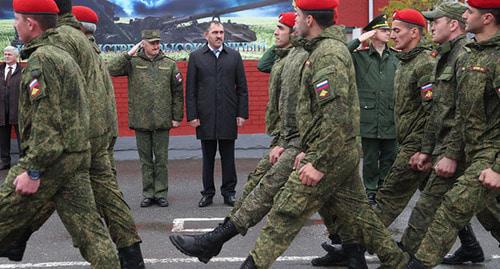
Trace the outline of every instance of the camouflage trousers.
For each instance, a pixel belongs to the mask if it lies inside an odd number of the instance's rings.
[[[143,184],[143,194],[144,198],[167,198],[168,186],[168,156],[169,134],[169,130],[140,131],[136,129],[136,139],[141,167]]]
[[[466,165],[462,163],[457,165],[457,169],[455,175],[449,178],[439,177],[433,170],[423,190],[421,191],[420,196],[412,211],[406,228],[401,239],[401,242],[405,250],[412,254],[415,254],[426,232],[428,227],[434,218],[435,212],[442,203],[445,193],[449,191],[457,180],[463,173]],[[433,158],[433,164],[443,156]]]
[[[377,217],[368,203],[367,197],[358,171],[359,154],[346,153],[343,162],[332,164],[332,168],[316,186],[306,186],[301,183],[298,172],[292,172],[287,181],[275,198],[272,208],[268,215],[268,220],[257,239],[254,249],[250,253],[254,260],[257,268],[269,268],[272,264],[288,247],[308,219],[319,210],[332,216],[336,216],[336,222],[346,229],[360,242],[365,245],[368,249],[377,253],[382,263],[382,268],[388,268],[395,269],[404,268],[410,257],[401,251],[396,244],[385,226]]]
[[[112,172],[108,149],[110,140],[109,135],[102,136],[90,139],[91,148],[90,169],[90,181],[98,212],[105,221],[112,239],[117,248],[127,247],[142,241],[139,236],[129,207],[124,198],[117,181],[116,177]],[[47,203],[33,220],[30,231],[25,231],[32,233],[38,230],[48,219],[56,209],[53,203]],[[74,242],[74,246],[78,246],[78,242]]]
[[[12,167],[0,189],[0,248],[9,247],[12,241],[25,231],[31,227],[33,219],[49,204],[54,205],[61,220],[72,237],[73,241],[78,246],[83,258],[91,264],[92,268],[107,269],[116,269],[120,268],[116,251],[102,222],[97,212],[88,172],[89,166],[89,153],[65,153],[49,168],[42,175],[40,186],[36,194],[25,196],[17,194],[13,183],[17,175],[21,174],[23,169],[16,165]]]
[[[444,256],[451,248],[456,239],[458,231],[464,227],[471,219],[475,215],[486,230],[490,231],[497,240],[500,240],[500,235],[497,228],[500,227],[499,208],[499,203],[497,199],[500,194],[498,190],[489,189],[483,186],[478,180],[480,172],[490,166],[494,162],[494,158],[479,158],[473,161],[469,167],[465,170],[464,175],[458,178],[457,183],[445,194],[444,199],[440,207],[436,211],[434,219],[430,225],[415,255],[415,257],[423,262],[426,267],[433,267],[439,264]]]
[[[269,161],[269,156],[264,156],[257,167],[256,171],[250,181],[245,184],[245,190],[243,195],[239,200],[240,202],[237,210],[233,210],[229,216],[231,221],[242,235],[246,234],[248,228],[252,227],[261,221],[271,208],[273,204],[273,199],[287,181],[290,174],[293,170],[293,166],[295,158],[301,151],[294,147],[288,147],[281,155],[277,162],[273,165],[258,179],[255,175],[261,174],[262,168],[268,167]]]

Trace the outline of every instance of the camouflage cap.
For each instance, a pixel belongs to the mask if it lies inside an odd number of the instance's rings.
[[[462,15],[467,9],[467,7],[463,4],[459,2],[446,2],[437,6],[434,10],[430,11],[422,12],[425,18],[432,21],[433,20],[442,17],[447,17],[451,19],[457,20],[464,23],[464,18],[463,20]]]
[[[150,29],[148,30],[144,30],[141,32],[141,36],[143,40],[145,40],[149,42],[157,41],[161,40],[160,35],[160,30],[154,29]]]

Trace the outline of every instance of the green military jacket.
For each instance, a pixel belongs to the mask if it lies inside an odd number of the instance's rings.
[[[270,74],[269,81],[268,94],[269,98],[266,109],[265,119],[266,129],[266,133],[274,138],[279,138],[279,124],[280,120],[279,113],[279,98],[281,90],[281,82],[282,78],[281,76],[283,67],[286,58],[291,48],[275,48],[275,52],[278,57],[274,63]],[[276,145],[276,142],[273,142],[272,145]],[[273,139],[274,141],[278,139]]]
[[[130,56],[126,53],[121,54],[110,61],[108,68],[112,76],[128,76],[128,101],[129,127],[132,129],[149,131],[161,129],[165,130],[171,128],[172,124],[172,120],[181,121],[183,117],[184,99],[182,76],[177,67],[175,61],[167,57],[161,52],[155,57],[151,59],[146,56],[144,50],[140,49],[136,55]]]
[[[351,52],[356,72],[356,80],[360,102],[360,124],[361,136],[366,138],[389,139],[396,139],[394,119],[394,79],[395,73],[399,65],[399,61],[396,56],[396,52],[390,48],[386,47],[381,56],[373,46],[363,49],[357,49],[360,44],[359,39],[355,39],[348,43],[348,47]]]
[[[299,101],[297,109],[297,117],[302,149],[305,153],[305,162],[310,162],[315,168],[324,173],[330,172],[332,165],[341,165],[345,156],[359,155],[359,151],[353,153],[353,149],[360,149],[359,138],[359,100],[357,92],[354,66],[349,52],[346,46],[345,37],[342,27],[332,26],[323,30],[320,36],[307,42],[304,47],[309,53],[302,72],[302,88],[299,92]]]
[[[27,44],[21,53],[22,58],[27,60],[27,66],[22,72],[22,79],[20,87],[19,104],[19,126],[21,146],[24,154],[19,161],[19,166],[26,170],[35,170],[43,172],[49,167],[64,153],[87,151],[90,147],[88,135],[89,123],[89,108],[85,90],[85,82],[81,70],[68,53],[54,46],[50,40],[50,36],[57,35],[56,30],[50,29]]]
[[[49,35],[49,41],[54,45],[69,53],[69,54],[79,66],[83,74],[86,81],[85,88],[89,100],[90,112],[90,120],[92,123],[89,134],[91,138],[101,136],[109,133],[112,129],[116,118],[109,106],[111,101],[106,87],[100,58],[86,36],[80,31],[80,23],[70,14],[65,14],[58,17],[57,35]]]
[[[438,55],[437,62],[432,79],[433,83],[432,98],[432,107],[430,115],[425,127],[421,152],[438,156],[444,153],[449,158],[456,160],[463,159],[463,148],[454,148],[454,144],[448,141],[454,141],[455,138],[450,138],[449,136],[455,124],[455,115],[456,101],[458,94],[456,72],[459,70],[458,59],[465,54],[465,46],[468,42],[464,34],[441,45],[437,49]]]
[[[297,116],[298,92],[302,90],[301,79],[301,75],[302,69],[308,57],[308,52],[303,47],[305,40],[303,39],[299,40],[293,39],[292,43],[294,46],[284,60],[285,62],[282,70],[281,79],[281,92],[279,98],[279,109],[280,121],[278,146],[279,145],[286,148],[292,146],[300,149],[300,143],[299,132],[297,124]]]
[[[481,42],[472,43],[467,45],[470,50],[464,59],[464,63],[457,75],[459,92],[457,112],[463,139],[465,146],[466,161],[471,162],[476,159],[481,159],[492,160],[492,169],[500,173],[500,158],[499,154],[500,150],[500,31],[495,36],[488,40]]]
[[[265,73],[270,73],[274,64],[274,62],[280,57],[275,53],[276,46],[273,45],[273,46],[266,50],[265,52],[259,60],[257,67],[258,70]]]
[[[395,120],[397,139],[399,146],[416,152],[421,150],[424,127],[430,111],[432,98],[432,74],[435,64],[435,60],[430,54],[427,48],[422,46],[418,46],[408,52],[402,52],[397,55],[401,62],[401,64],[396,73],[394,86],[395,90],[394,96],[395,98]]]

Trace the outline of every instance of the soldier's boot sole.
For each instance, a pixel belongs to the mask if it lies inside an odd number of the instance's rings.
[[[485,260],[483,251],[479,244],[475,244],[472,246],[466,246],[462,245],[454,254],[448,255],[443,259],[442,264],[454,265],[458,265],[470,262],[473,263],[481,263]]]

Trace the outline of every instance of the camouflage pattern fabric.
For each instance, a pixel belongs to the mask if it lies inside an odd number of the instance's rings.
[[[436,212],[434,220],[429,227],[415,256],[429,267],[437,265],[452,246],[455,240],[459,229],[468,223],[475,214],[486,229],[500,227],[499,218],[494,214],[498,212],[498,190],[492,190],[485,187],[477,180],[481,171],[489,167],[493,168],[495,172],[500,172],[500,161],[498,155],[500,148],[498,141],[500,141],[500,74],[500,32],[490,39],[482,42],[472,43],[467,45],[470,51],[466,56],[457,75],[458,81],[458,92],[457,119],[465,148],[466,161],[470,164],[458,181],[445,196],[443,202]],[[493,230],[492,233],[498,241],[498,231]]]
[[[98,215],[89,177],[90,166],[88,133],[89,123],[89,109],[87,97],[84,88],[86,83],[78,66],[66,52],[51,45],[50,36],[59,34],[54,30],[49,30],[31,41],[22,52],[23,58],[29,58],[27,67],[23,70],[19,108],[21,144],[25,154],[9,172],[5,181],[0,188],[0,245],[7,246],[11,243],[5,240],[10,236],[31,226],[33,218],[48,204],[54,204],[62,221],[85,259],[91,263],[92,268],[105,268],[116,269],[120,267],[117,255],[107,232]],[[27,170],[38,170],[43,172],[39,189],[34,195],[24,196],[17,194],[13,183],[17,175]]]
[[[268,221],[261,232],[251,253],[257,268],[269,268],[276,259],[284,252],[310,216],[319,210],[338,215],[336,219],[352,229],[352,233],[359,237],[370,248],[376,250],[385,268],[403,268],[409,257],[400,250],[392,239],[388,231],[377,218],[369,205],[358,172],[360,147],[359,142],[359,104],[355,82],[354,67],[345,43],[345,37],[340,27],[332,26],[324,30],[320,36],[306,43],[304,47],[310,54],[303,67],[301,79],[302,87],[299,92],[299,101],[297,111],[298,128],[306,155],[303,163],[312,163],[315,168],[326,174],[316,186],[306,186],[301,183],[298,173],[294,171],[274,200],[273,206],[268,216]],[[367,225],[360,225],[360,214],[364,215],[363,222]]]

